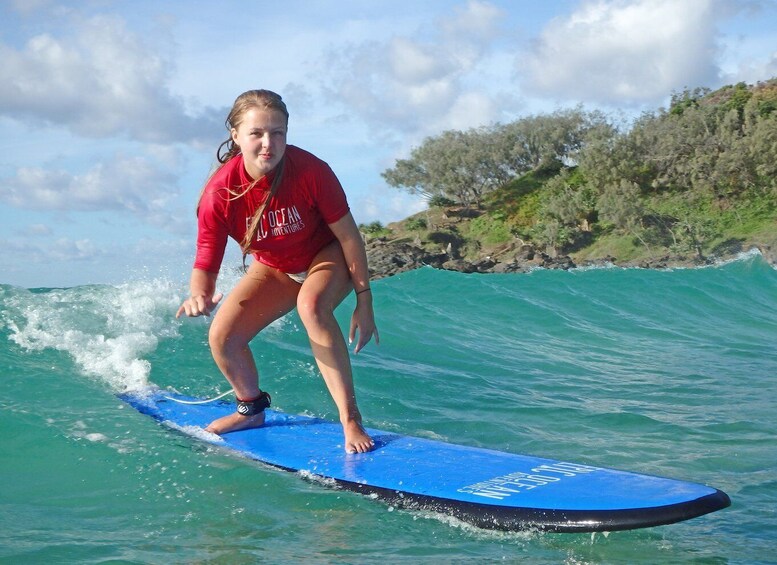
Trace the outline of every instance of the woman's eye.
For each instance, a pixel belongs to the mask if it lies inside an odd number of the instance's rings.
[[[248,134],[252,137],[259,138],[266,136],[266,132],[256,130],[258,131],[252,131]],[[280,138],[281,137],[285,137],[286,133],[285,131],[281,130],[279,131],[273,131],[268,133],[272,136]]]

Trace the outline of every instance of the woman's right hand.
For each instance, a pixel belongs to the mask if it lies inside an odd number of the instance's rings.
[[[218,293],[213,296],[192,296],[185,300],[179,308],[176,314],[176,318],[180,318],[183,313],[188,317],[209,316],[223,297],[223,293]]]
[[[185,300],[179,308],[176,314],[177,319],[183,314],[189,317],[209,316],[223,297],[223,293],[216,293],[216,285],[218,273],[209,272],[196,268],[192,270],[190,285],[190,297]]]

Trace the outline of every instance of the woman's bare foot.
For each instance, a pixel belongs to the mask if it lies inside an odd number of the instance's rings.
[[[204,429],[206,431],[220,435],[225,433],[242,430],[260,427],[265,423],[265,413],[263,412],[249,416],[242,415],[236,412],[213,421]]]
[[[348,453],[365,453],[371,451],[374,447],[374,442],[366,432],[359,421],[352,420],[343,424],[345,440],[345,451]]]

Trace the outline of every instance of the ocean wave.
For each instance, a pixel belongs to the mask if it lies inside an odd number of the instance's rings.
[[[66,289],[32,290],[15,289],[7,292],[3,301],[0,319],[9,332],[9,340],[26,351],[56,350],[67,353],[85,374],[98,378],[118,392],[142,389],[148,385],[150,364],[145,357],[157,347],[160,338],[178,336],[178,327],[172,316],[181,300],[179,293],[169,281],[155,280],[134,282],[118,286],[85,286]]]

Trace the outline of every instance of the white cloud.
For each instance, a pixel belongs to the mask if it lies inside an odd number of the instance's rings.
[[[464,130],[472,126],[489,124],[498,114],[497,101],[490,95],[486,93],[474,92],[466,92],[457,97],[449,109],[446,118],[450,128],[455,129]]]
[[[527,78],[526,88],[534,92],[564,99],[596,102],[613,105],[650,104],[665,99],[672,91],[694,86],[715,85],[720,71],[715,60],[719,53],[716,41],[716,9],[719,3],[715,0],[635,0],[596,0],[583,3],[577,11],[567,17],[554,19],[546,27],[527,56],[519,57],[519,69]]]
[[[171,201],[180,193],[175,186],[177,178],[173,173],[142,157],[126,157],[118,156],[109,161],[98,163],[83,174],[74,174],[64,171],[30,167],[18,169],[15,177],[0,180],[0,201],[20,209],[58,211],[119,211],[128,212],[147,223],[171,229],[179,229],[178,222],[172,219]]]
[[[369,220],[362,222],[362,218],[379,218],[390,222],[408,217],[427,208],[428,204],[424,199],[386,187],[375,187],[371,193],[355,200],[351,203],[354,215],[359,223],[369,223]]]
[[[456,66],[451,57],[439,53],[439,48],[424,45],[406,38],[399,37],[391,39],[387,51],[387,57],[393,79],[400,84],[411,86],[432,81],[439,81],[456,70]]]
[[[44,9],[49,9],[53,3],[53,0],[9,0],[9,4],[12,9],[17,12],[24,15],[28,15]]]
[[[32,237],[50,236],[53,232],[51,226],[44,224],[30,224],[22,233],[23,235],[34,236]]]
[[[777,77],[777,50],[770,57],[760,58],[756,58],[745,60],[740,60],[732,71],[726,73],[725,82],[730,83],[744,82],[752,84],[771,78]]]
[[[366,42],[327,56],[336,60],[330,83],[332,96],[375,130],[383,133],[390,132],[417,138],[444,129],[476,126],[496,118],[494,105],[490,103],[485,95],[465,86],[471,74],[477,72],[478,63],[486,57],[500,31],[500,10],[488,2],[471,0],[438,23],[436,33],[429,37],[423,36],[421,31],[409,35],[395,36],[387,40]],[[462,106],[469,103],[478,105],[462,112]]]
[[[48,263],[52,261],[62,261],[66,262],[77,261],[96,261],[109,256],[108,250],[100,248],[87,238],[81,239],[58,238],[56,239],[47,239],[45,243],[35,242],[28,240],[0,240],[3,247],[9,255],[14,255],[25,258],[24,261],[31,263]]]
[[[495,24],[503,15],[502,11],[496,6],[488,2],[476,0],[471,0],[464,6],[459,6],[454,9],[455,14],[448,19],[443,21],[441,26],[445,35],[451,40],[461,39],[474,41],[479,43],[490,41],[495,32]]]
[[[98,248],[93,242],[88,239],[81,239],[75,240],[64,238],[54,240],[53,245],[47,248],[47,254],[48,258],[59,261],[95,261],[107,255],[105,251]]]
[[[57,35],[42,33],[31,37],[20,49],[0,42],[0,114],[27,122],[52,124],[65,127],[77,134],[88,137],[101,137],[124,135],[142,141],[167,143],[177,141],[189,142],[201,138],[212,138],[214,131],[218,131],[223,112],[205,108],[196,118],[184,112],[184,101],[170,92],[168,88],[172,65],[164,50],[150,46],[127,28],[123,20],[117,17],[104,15],[83,19],[70,14],[68,31]]]
[[[732,16],[727,23],[729,27],[729,33],[722,35],[720,40],[722,47],[721,66],[723,70],[722,83],[730,84],[742,81],[753,84],[777,76],[777,37],[775,33],[777,21],[777,3],[772,0],[739,0],[740,3],[732,4],[727,12]]]

